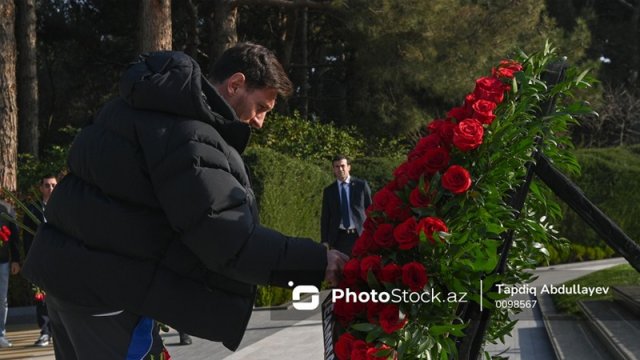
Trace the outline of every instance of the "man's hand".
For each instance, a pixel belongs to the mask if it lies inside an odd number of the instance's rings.
[[[337,286],[342,277],[342,271],[345,263],[348,261],[349,257],[345,254],[337,250],[327,250],[327,266],[325,274],[325,281],[327,281],[330,286]]]
[[[17,262],[11,262],[10,269],[11,274],[14,275],[18,274],[20,271],[20,264]]]

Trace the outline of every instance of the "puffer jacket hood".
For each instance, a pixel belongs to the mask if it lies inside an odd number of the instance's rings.
[[[128,69],[123,75],[120,82],[120,95],[133,109],[158,111],[199,120],[212,125],[225,139],[232,146],[241,154],[248,144],[251,131],[249,125],[242,122],[238,119],[234,111],[222,98],[211,84],[202,74],[199,65],[189,56],[181,52],[162,51],[146,53],[139,56],[138,61],[131,63]],[[212,108],[216,109],[215,113]]]

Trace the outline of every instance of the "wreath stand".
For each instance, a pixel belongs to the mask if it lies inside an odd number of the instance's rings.
[[[613,249],[627,260],[640,273],[640,246],[625,234],[614,222],[586,197],[580,188],[565,175],[554,167],[549,160],[540,150],[543,138],[536,138],[537,150],[533,155],[533,160],[527,164],[527,172],[524,182],[512,193],[507,195],[508,202],[514,210],[514,217],[518,218],[524,205],[534,174],[550,188],[554,193],[572,209]],[[465,336],[457,341],[458,359],[480,359],[483,340],[492,312],[488,309],[481,309],[479,304],[473,302],[465,304],[460,312],[463,322],[469,324],[465,329]],[[562,80],[567,67],[566,60],[550,64],[541,79],[549,86],[553,86]],[[499,261],[494,273],[501,274],[505,271],[508,255],[513,243],[513,231],[507,231],[501,235],[502,244]],[[555,97],[541,105],[541,114],[537,118],[542,118],[554,111]]]

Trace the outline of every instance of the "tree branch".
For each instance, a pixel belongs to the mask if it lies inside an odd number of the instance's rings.
[[[629,9],[633,9],[635,8],[634,4],[631,3],[625,0],[617,0],[618,2]]]
[[[317,1],[309,0],[235,0],[236,5],[259,5],[274,6],[286,8],[301,8],[305,7],[317,9],[328,9],[332,7],[332,1],[328,0],[321,0]]]

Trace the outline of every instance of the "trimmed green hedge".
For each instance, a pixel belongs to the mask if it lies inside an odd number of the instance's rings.
[[[323,188],[334,179],[327,171],[323,171],[314,164],[288,157],[272,150],[265,148],[252,148],[246,152],[244,159],[252,175],[252,183],[259,205],[261,221],[264,225],[277,230],[291,236],[311,238],[318,242],[320,237],[320,217]]]
[[[372,195],[382,188],[385,185],[393,179],[393,170],[404,160],[400,158],[364,157],[355,159],[352,162],[351,173],[355,176],[367,180],[372,191]]]
[[[334,179],[329,172],[321,170],[317,165],[283,155],[267,148],[253,147],[245,152],[244,159],[252,176],[252,184],[257,199],[262,224],[291,236],[304,237],[319,241],[320,237],[320,218],[322,199],[322,189]],[[259,286],[256,302],[256,306],[278,305],[291,300],[291,290],[269,286]]]
[[[640,243],[640,222],[636,219],[640,218],[640,188],[638,184],[640,177],[640,146],[596,149],[582,149],[575,152],[582,169],[581,176],[573,176],[573,181],[581,188],[587,197],[609,217],[633,240]],[[556,249],[552,253],[558,256],[561,261],[576,261],[597,259],[611,256],[612,252],[601,238],[574,212],[568,206],[561,202],[564,218],[559,226],[560,235],[567,238],[571,243],[571,251]]]

